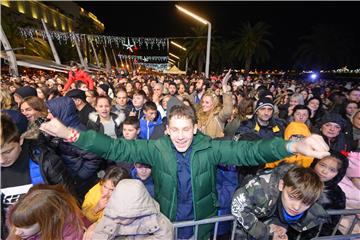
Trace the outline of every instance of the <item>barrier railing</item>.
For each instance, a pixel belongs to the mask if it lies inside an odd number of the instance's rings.
[[[217,239],[218,229],[219,223],[226,222],[232,222],[232,229],[230,234],[231,238],[229,239],[234,240],[237,226],[237,222],[235,218],[231,215],[227,215],[225,216],[219,216],[201,220],[195,221],[192,220],[188,221],[177,222],[173,223],[175,236],[174,240],[178,240],[178,229],[185,227],[194,227],[194,239],[198,239],[198,230],[200,225],[210,224],[214,224],[213,237],[212,239],[215,240]],[[331,236],[327,236],[321,237],[318,236],[321,231],[323,225],[321,224],[318,232],[316,236],[313,240],[351,240],[360,239],[360,234],[351,234],[355,226],[360,220],[355,216],[350,227],[348,231],[345,235],[335,235],[340,225],[341,219],[332,232]],[[346,216],[360,214],[360,209],[346,209],[342,210],[329,210],[327,211],[330,216],[335,215],[341,215],[341,217]],[[297,238],[298,240],[301,237],[300,233]]]

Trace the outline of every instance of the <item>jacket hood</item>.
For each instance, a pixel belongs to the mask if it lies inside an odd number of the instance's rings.
[[[71,98],[69,97],[59,97],[61,98],[57,98],[47,101],[46,104],[52,115],[57,118],[64,124],[68,127],[77,128],[75,129],[84,130],[85,126],[81,124],[80,119],[79,121],[77,110],[75,104]]]
[[[111,112],[110,115],[115,123],[116,126],[118,127],[125,119],[126,118],[124,113],[122,112],[117,112],[115,113]],[[91,112],[89,115],[89,120],[92,122],[97,123],[99,119],[99,114],[95,111],[96,112]]]
[[[330,151],[332,157],[334,157],[338,159],[342,162],[341,168],[338,170],[338,174],[331,180],[328,181],[324,183],[325,187],[336,186],[337,186],[340,181],[342,180],[346,173],[349,163],[348,159],[345,156],[338,152],[334,151]],[[319,159],[314,159],[314,160],[311,165],[311,169],[312,167],[314,170],[315,165],[321,160]]]
[[[286,128],[284,134],[284,138],[285,140],[289,140],[293,135],[302,135],[305,137],[307,137],[311,135],[311,133],[309,129],[306,124],[299,122],[291,122]]]
[[[104,211],[104,215],[114,219],[118,217],[129,218],[139,218],[145,216],[161,213],[160,212],[159,204],[152,198],[142,182],[140,180],[132,179],[124,179],[119,182],[116,187],[111,197],[107,206]]]

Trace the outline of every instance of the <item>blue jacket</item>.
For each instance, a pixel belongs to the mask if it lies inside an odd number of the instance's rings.
[[[236,166],[231,165],[233,166],[218,165],[216,172],[216,186],[218,197],[219,205],[218,216],[229,215],[231,214],[231,205],[232,197],[236,190],[238,186],[238,175],[237,171]],[[225,222],[219,224],[218,229],[218,235],[222,235],[230,232],[231,222]]]
[[[137,179],[143,182],[143,183],[150,194],[154,199],[155,192],[154,194],[154,184],[153,179],[151,175],[144,181],[137,176],[137,172],[136,168],[133,168],[131,171],[131,176],[133,179]]]
[[[156,119],[152,122],[147,121],[144,115],[140,120],[140,129],[139,138],[141,139],[145,139],[149,140],[154,130],[155,126],[160,125],[162,124],[162,120],[160,115],[158,111]]]
[[[48,138],[48,143],[62,158],[70,174],[75,178],[77,190],[80,198],[97,182],[97,173],[100,169],[103,159],[95,154],[82,150],[79,148],[58,138]],[[80,130],[86,130],[86,127],[80,123],[75,105],[72,99],[68,97],[60,97],[47,101],[46,104],[52,115],[58,119],[67,126]]]

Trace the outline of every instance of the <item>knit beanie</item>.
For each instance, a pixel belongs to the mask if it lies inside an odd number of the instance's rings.
[[[264,97],[262,98],[261,99],[257,101],[256,107],[254,113],[256,113],[259,109],[263,107],[268,106],[272,107],[274,109],[273,101],[270,98]]]
[[[31,96],[37,96],[37,92],[35,88],[28,86],[23,86],[25,87],[21,87],[17,89],[16,89],[15,93],[22,97],[23,98]]]
[[[344,129],[345,125],[346,124],[344,119],[339,114],[335,113],[328,113],[323,116],[320,122],[320,126],[321,126],[329,122],[335,123],[339,125],[342,128],[340,129]]]

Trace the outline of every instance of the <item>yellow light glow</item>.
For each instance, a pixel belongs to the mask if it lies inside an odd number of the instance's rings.
[[[169,58],[168,60],[171,62],[174,62],[175,64],[175,60]]]
[[[184,8],[178,5],[175,5],[177,9],[178,9],[188,15],[200,22],[206,25],[206,24],[210,23],[208,21],[195,14]]]
[[[10,7],[10,1],[6,0],[2,0],[1,3],[1,5],[8,7]]]
[[[18,10],[19,12],[24,14],[25,12],[25,7],[23,2],[19,1],[18,4]]]
[[[176,58],[177,59],[181,59],[179,57],[174,54],[170,53],[169,54],[169,55]]]
[[[170,42],[170,43],[179,48],[185,51],[188,50],[186,48],[180,45],[173,41]]]
[[[38,16],[37,11],[35,6],[32,6],[31,8],[32,16],[34,19],[38,19]]]

